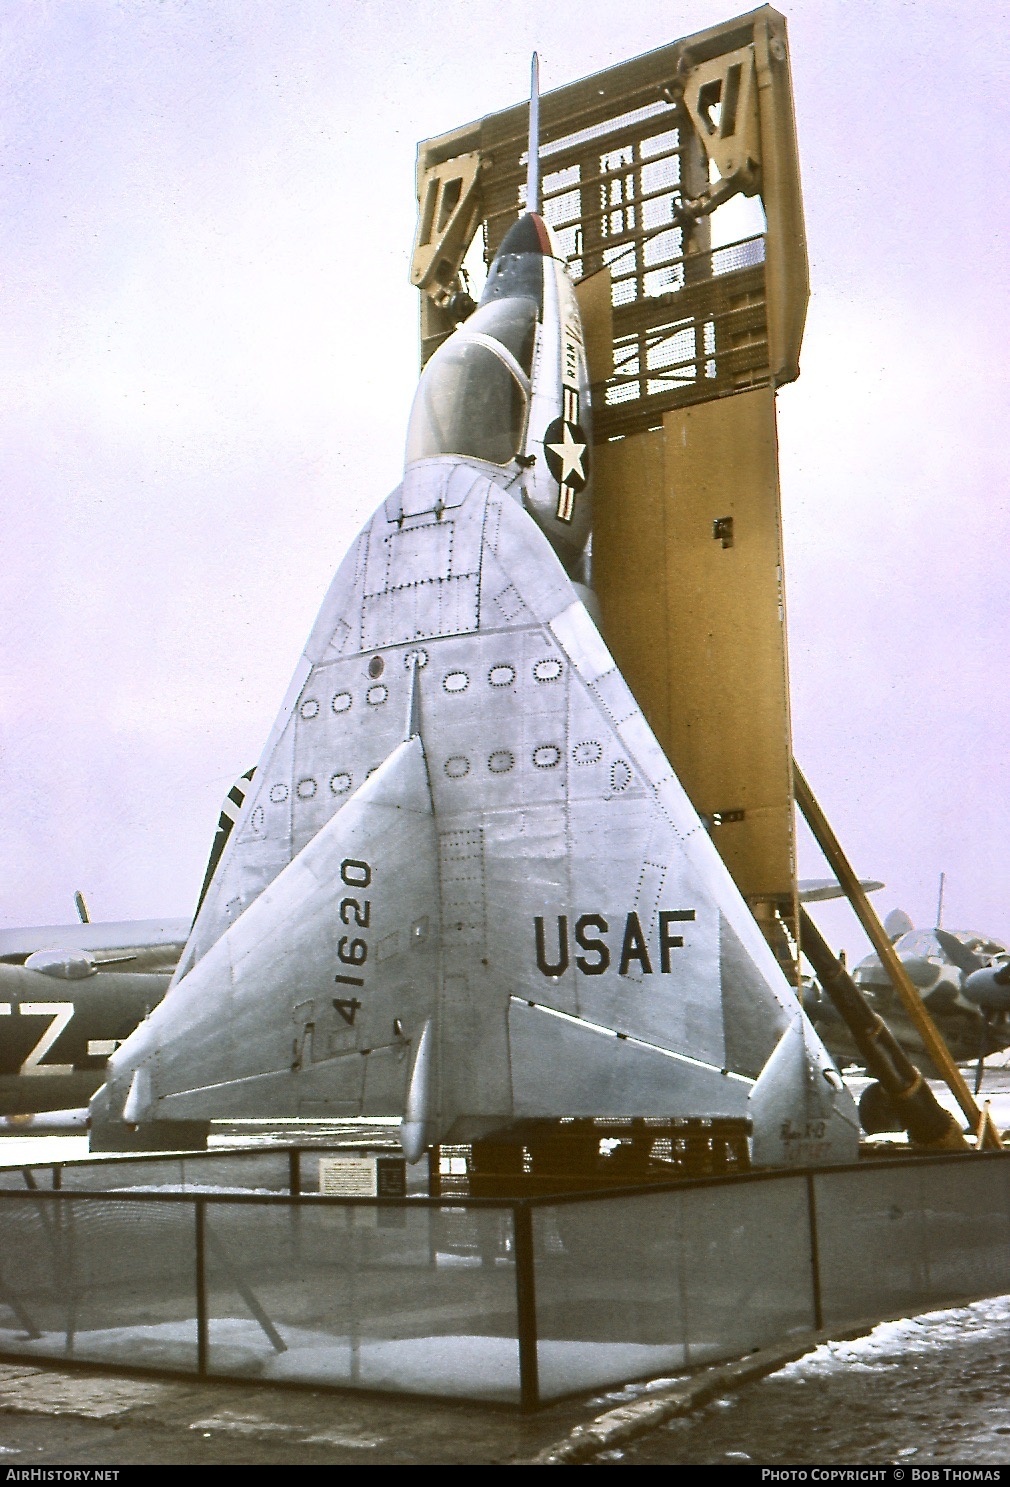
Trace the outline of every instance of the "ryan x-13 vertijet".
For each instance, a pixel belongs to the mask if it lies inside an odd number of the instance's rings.
[[[577,1116],[738,1116],[752,1119],[754,1162],[841,1161],[855,1156],[858,1125],[853,1103],[608,651],[586,606],[592,489],[590,382],[574,285],[537,206],[537,94],[534,86],[526,209],[502,242],[476,309],[439,348],[422,373],[408,427],[404,478],[359,535],[334,578],[164,1001],[110,1060],[107,1082],[91,1103],[93,1145],[173,1144],[212,1118],[362,1114],[400,1117],[402,1147],[411,1161],[440,1140],[472,1140],[515,1124]]]

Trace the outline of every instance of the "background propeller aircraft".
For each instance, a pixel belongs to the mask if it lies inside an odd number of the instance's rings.
[[[84,1106],[102,1082],[108,1057],[163,997],[189,931],[189,920],[139,921],[91,924],[78,894],[83,923],[0,930],[0,1118]]]
[[[907,973],[958,1063],[978,1062],[1010,1046],[1010,986],[998,978],[1003,975],[1010,983],[1010,950],[999,941],[971,930],[916,929],[906,912],[896,908],[885,919],[884,926]],[[917,1064],[930,1076],[937,1073],[877,954],[869,954],[852,969],[853,980]],[[830,1050],[841,1060],[859,1058],[842,1020],[815,982],[804,986],[804,1005]]]

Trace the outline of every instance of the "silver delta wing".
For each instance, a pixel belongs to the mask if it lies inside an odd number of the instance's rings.
[[[375,516],[338,572],[236,829],[210,888],[170,996],[118,1055],[106,1096],[110,1115],[142,1061],[152,1068],[145,1119],[321,1113],[405,1115],[417,1049],[428,1026],[435,1051],[412,1106],[429,1139],[472,1136],[528,1116],[748,1114],[751,1088],[787,1030],[806,1019],[556,555],[513,494],[474,463],[444,460],[419,465]],[[856,1127],[822,1048],[808,1027],[800,1040],[835,1160],[850,1154]],[[797,1132],[808,1124],[809,1081],[802,1070],[787,1095]]]

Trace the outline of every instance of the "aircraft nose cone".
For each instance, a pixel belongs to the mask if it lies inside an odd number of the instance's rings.
[[[503,239],[496,256],[503,256],[530,253],[540,256],[551,256],[552,251],[546,225],[541,217],[535,213],[526,213],[511,226]]]

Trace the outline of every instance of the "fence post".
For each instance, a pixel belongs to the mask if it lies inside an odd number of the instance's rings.
[[[289,1198],[300,1197],[302,1192],[301,1148],[288,1148],[289,1181]],[[296,1262],[300,1263],[302,1258],[302,1208],[300,1204],[291,1204],[289,1212],[291,1229],[293,1257]]]
[[[196,1310],[197,1332],[197,1375],[206,1378],[208,1358],[208,1324],[206,1290],[206,1201],[198,1196],[194,1202],[195,1225]]]
[[[513,1217],[516,1257],[517,1324],[519,1349],[520,1403],[523,1412],[537,1410],[540,1404],[538,1369],[536,1300],[535,1291],[535,1271],[531,1209],[523,1202],[513,1206]]]
[[[813,1174],[808,1172],[806,1176],[808,1208],[808,1222],[810,1249],[812,1294],[815,1330],[820,1331],[824,1328],[819,1260],[816,1199]]]

